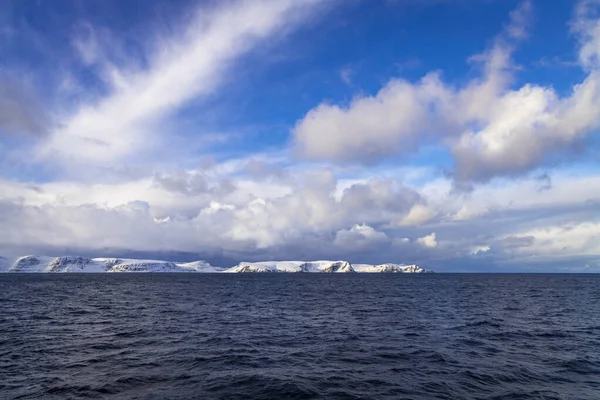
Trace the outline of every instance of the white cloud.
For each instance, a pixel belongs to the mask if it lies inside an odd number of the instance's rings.
[[[347,230],[343,229],[336,232],[335,238],[333,242],[334,245],[343,250],[352,252],[376,248],[379,248],[383,244],[390,243],[390,238],[385,233],[376,231],[375,229],[367,225],[364,224],[360,225],[354,225],[351,229]]]
[[[549,156],[565,156],[590,134],[600,128],[600,66],[594,61],[600,53],[600,20],[594,7],[600,3],[588,1],[581,7],[573,26],[581,39],[580,53],[583,65],[590,71],[584,81],[573,87],[572,93],[561,98],[553,88],[528,83],[519,88],[512,88],[514,66],[511,57],[514,45],[511,40],[524,37],[531,3],[527,1],[511,15],[511,22],[488,50],[482,54],[471,58],[471,62],[481,62],[482,76],[457,87],[444,83],[439,73],[431,73],[415,83],[393,78],[375,96],[357,97],[346,107],[330,104],[322,104],[311,110],[296,125],[293,131],[295,148],[303,158],[341,162],[377,163],[381,158],[414,153],[422,144],[443,142],[450,148],[455,161],[454,178],[458,183],[483,182],[498,176],[520,175],[545,163]]]
[[[581,223],[569,223],[544,227],[522,232],[514,237],[521,238],[527,237],[533,239],[532,245],[526,247],[522,247],[515,250],[519,255],[540,256],[546,258],[552,256],[562,257],[571,256],[597,256],[600,260],[600,222],[596,221],[590,221]]]
[[[176,171],[134,181],[109,184],[90,184],[78,182],[60,182],[37,184],[1,181],[0,202],[5,208],[3,226],[12,228],[6,230],[7,235],[0,237],[0,246],[61,246],[70,241],[92,249],[101,246],[121,247],[149,251],[157,236],[165,246],[178,251],[225,248],[242,250],[255,249],[268,249],[302,241],[310,235],[325,236],[331,235],[330,244],[352,250],[351,242],[366,249],[368,243],[375,246],[387,241],[385,232],[377,231],[374,226],[386,224],[388,220],[402,220],[419,198],[415,192],[393,181],[372,180],[346,187],[336,200],[337,179],[325,170],[285,172],[285,178],[267,185],[261,176],[242,175],[233,180],[230,175],[214,175],[213,171],[223,169],[218,163],[207,171]],[[114,239],[108,238],[109,220],[116,224],[119,219],[127,226]],[[141,245],[144,237],[148,238],[148,245]],[[8,230],[20,232],[15,235],[8,235]],[[60,232],[59,239],[53,232]]]
[[[527,85],[516,91],[509,92],[497,100],[495,106],[491,109],[486,126],[481,130],[464,132],[452,147],[455,156],[457,177],[461,180],[484,180],[496,175],[508,175],[519,174],[541,165],[549,154],[557,154],[569,149],[576,142],[600,127],[600,114],[598,106],[600,102],[600,75],[595,71],[582,83],[574,88],[572,95],[562,99],[551,89],[531,85]]]
[[[436,240],[436,236],[435,232],[432,232],[432,233],[426,236],[417,239],[417,243],[423,247],[426,248],[434,248],[438,246],[438,242]]]
[[[374,97],[365,97],[357,98],[346,108],[328,104],[322,104],[310,111],[294,128],[294,138],[297,151],[304,157],[311,159],[328,159],[345,162],[354,161],[370,161],[381,156],[388,156],[403,150],[407,151],[413,149],[413,136],[416,130],[427,126],[428,118],[427,105],[434,99],[438,86],[438,76],[433,75],[425,77],[420,83],[414,85],[402,80],[393,80]]]
[[[431,220],[436,215],[434,211],[425,205],[421,204],[415,204],[410,210],[408,214],[401,220],[401,225],[414,226],[418,226],[423,224]]]
[[[542,208],[556,209],[558,214],[562,209],[572,209],[587,204],[594,204],[600,201],[600,193],[595,189],[600,183],[600,176],[592,173],[584,173],[576,169],[571,171],[555,172],[552,178],[553,186],[540,190],[538,179],[534,178],[506,181],[477,186],[472,192],[464,195],[453,195],[450,191],[434,190],[426,185],[423,190],[423,195],[430,205],[446,216],[449,220],[464,221],[476,219],[491,214],[507,211],[514,211],[533,212]],[[437,182],[438,186],[450,188],[450,181]]]
[[[491,250],[491,247],[487,245],[483,245],[481,246],[476,246],[472,247],[471,252],[472,254],[476,255],[481,253],[485,253]]]
[[[75,40],[75,45],[85,63],[104,63],[108,72],[111,91],[109,96],[93,104],[83,104],[74,114],[67,117],[62,124],[37,150],[38,156],[47,161],[78,162],[104,164],[146,153],[169,138],[161,137],[157,126],[163,117],[193,98],[209,95],[216,85],[223,80],[231,62],[277,32],[290,28],[317,4],[319,0],[283,0],[273,1],[261,0],[257,1],[241,1],[223,4],[213,10],[202,9],[197,12],[197,16],[185,31],[167,38],[156,44],[155,54],[148,55],[148,68],[121,68],[103,60],[104,53],[113,49],[100,49],[92,29],[86,40]]]

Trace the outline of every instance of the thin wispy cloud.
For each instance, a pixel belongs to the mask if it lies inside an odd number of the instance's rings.
[[[197,17],[186,28],[152,45],[154,53],[147,55],[148,67],[122,68],[105,58],[105,54],[112,51],[110,34],[101,41],[93,27],[85,25],[80,37],[74,38],[73,42],[79,56],[86,65],[101,64],[103,78],[109,82],[109,95],[91,104],[82,104],[72,115],[68,115],[62,123],[62,127],[51,134],[50,138],[37,149],[38,155],[45,159],[83,160],[87,163],[109,163],[159,145],[168,145],[168,138],[161,137],[159,126],[163,118],[190,100],[209,95],[227,76],[232,63],[239,57],[260,43],[296,23],[319,2],[314,0],[297,1],[244,1],[196,10]]]

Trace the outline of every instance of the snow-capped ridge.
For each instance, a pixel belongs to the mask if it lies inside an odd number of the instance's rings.
[[[226,270],[226,272],[237,273],[266,273],[273,272],[296,273],[304,272],[307,273],[350,273],[355,272],[349,262],[345,261],[312,261],[308,262],[304,261],[267,261],[263,262],[243,262],[232,268]]]
[[[231,268],[222,268],[213,266],[207,262],[202,260],[182,263],[169,261],[137,259],[109,258],[89,258],[76,256],[53,257],[29,255],[17,259],[9,268],[6,258],[4,269],[0,268],[0,272],[31,273],[107,273],[171,272],[208,273],[351,273],[417,273],[432,272],[415,265],[383,264],[376,265],[364,264],[352,264],[344,260],[332,261],[323,260],[317,261],[279,261],[243,262]]]
[[[52,272],[52,265],[50,265],[58,259],[53,257],[43,256],[28,255],[18,258],[9,269],[8,272]]]
[[[17,259],[10,268],[6,272],[39,273],[63,273],[84,272],[88,273],[121,272],[219,272],[223,269],[214,267],[204,261],[199,261],[184,263],[179,263],[157,260],[124,259],[118,258],[88,258],[76,256],[53,257],[28,255]]]
[[[356,272],[365,273],[429,273],[433,271],[427,270],[422,268],[417,265],[403,265],[397,264],[387,263],[385,264],[372,265],[370,264],[354,264],[353,266]]]

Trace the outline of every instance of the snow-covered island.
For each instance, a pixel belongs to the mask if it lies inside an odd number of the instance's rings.
[[[0,268],[0,272],[25,273],[93,273],[154,272],[225,273],[335,273],[423,273],[434,272],[415,265],[383,264],[378,265],[364,264],[352,264],[346,261],[283,261],[261,262],[243,262],[229,268],[215,267],[204,261],[198,261],[183,263],[155,260],[112,258],[89,258],[74,256],[54,257],[29,255],[19,258],[12,263],[5,258]]]

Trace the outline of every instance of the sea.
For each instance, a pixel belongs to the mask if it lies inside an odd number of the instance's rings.
[[[600,399],[600,275],[531,274],[85,274],[0,274],[0,399],[462,399]]]

